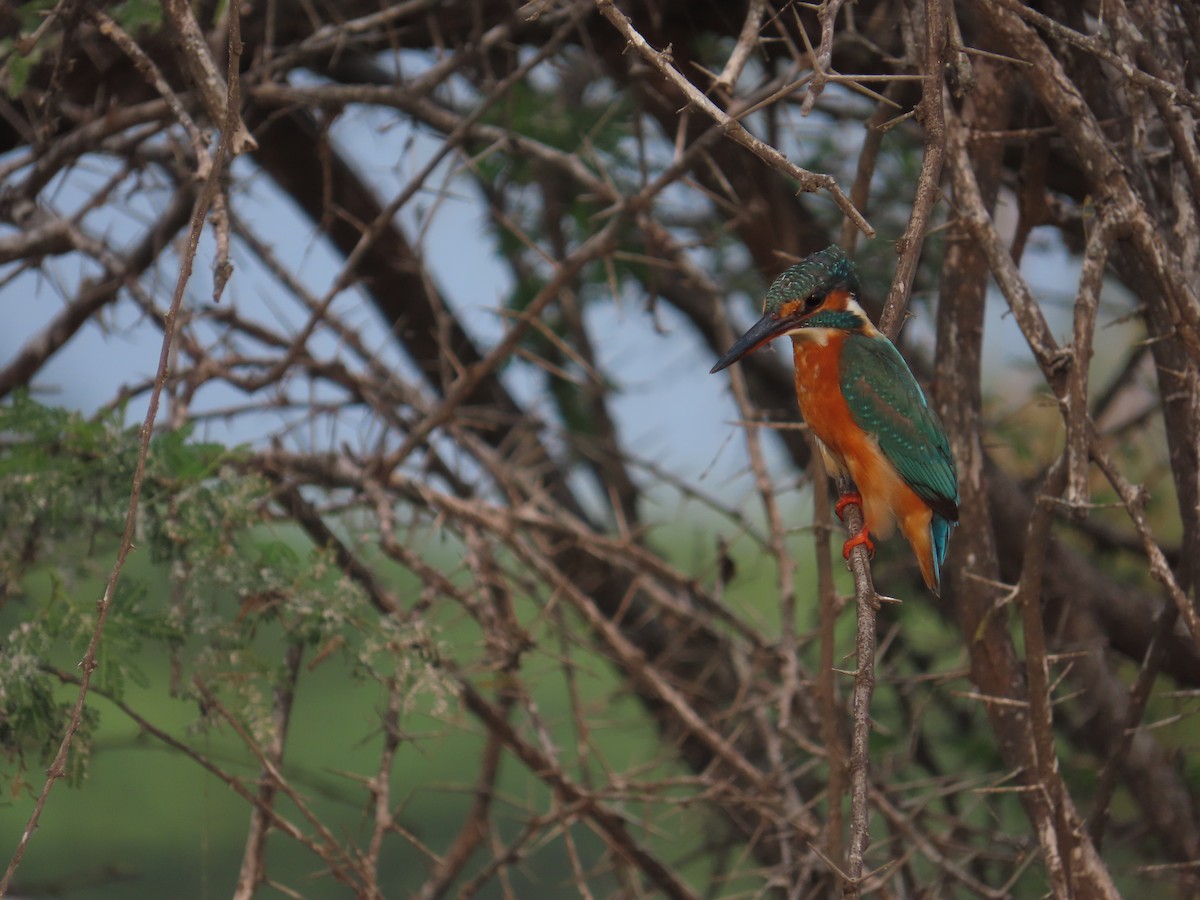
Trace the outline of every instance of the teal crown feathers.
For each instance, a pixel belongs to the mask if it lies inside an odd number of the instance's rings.
[[[856,295],[859,291],[857,267],[836,244],[813,254],[779,275],[771,285],[766,295],[764,306],[764,312],[777,313],[785,302],[806,298],[813,295],[822,296],[837,288],[845,289]]]

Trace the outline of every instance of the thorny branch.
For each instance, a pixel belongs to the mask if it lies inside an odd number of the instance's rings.
[[[813,173],[792,163],[775,148],[750,134],[736,119],[715,105],[674,67],[667,56],[653,48],[634,27],[629,19],[616,8],[612,0],[596,0],[599,10],[643,56],[686,95],[691,103],[703,111],[721,126],[724,133],[763,160],[793,178],[803,191],[827,191],[841,210],[867,237],[874,237],[875,231],[849,200],[831,176]]]
[[[164,321],[162,346],[145,416],[141,427],[137,460],[131,482],[129,502],[123,531],[113,566],[104,591],[96,606],[96,620],[89,643],[79,665],[82,672],[77,699],[58,750],[48,770],[48,775],[0,883],[0,897],[5,894],[22,859],[55,784],[65,774],[67,758],[80,725],[106,622],[114,602],[124,564],[132,551],[146,469],[146,462],[160,399],[167,379],[176,319],[180,311],[206,217],[218,188],[224,165],[237,152],[233,147],[233,126],[239,121],[235,104],[237,91],[240,50],[236,40],[238,13],[233,11],[230,22],[230,69],[228,114],[222,121],[222,138],[192,213],[190,234],[171,302]]]
[[[267,479],[266,519],[294,527],[365,600],[351,621],[360,636],[405,627],[388,658],[446,690],[444,710],[398,674],[378,678],[373,765],[347,779],[362,827],[335,828],[290,765],[307,671],[344,651],[346,638],[311,646],[288,596],[270,599],[287,639],[265,730],[205,678],[193,683],[211,724],[239,736],[252,774],[239,776],[116,696],[116,710],[233,792],[248,808],[237,897],[285,883],[267,843],[291,841],[358,897],[524,892],[532,877],[566,878],[580,895],[911,894],[1114,896],[1147,871],[1180,897],[1197,892],[1198,795],[1183,747],[1200,671],[1194,568],[1200,537],[1199,145],[1200,18],[1190,4],[950,0],[724,4],[631,0],[345,3],[338,10],[275,0],[260,7],[168,2],[159,30],[128,19],[126,7],[62,3],[30,26],[0,16],[6,58],[0,62],[0,303],[53,293],[44,317],[5,347],[0,396],[45,385],[86,334],[143,327],[160,348],[104,407],[147,403],[122,531],[80,674],[50,673],[79,692],[0,889],[8,889],[69,759],[144,507],[146,453],[156,431],[188,425],[254,435],[228,468]],[[742,309],[786,263],[839,237],[871,276],[863,297],[891,338],[899,335],[913,295],[941,279],[936,366],[919,352],[924,328],[904,332],[906,353],[946,421],[959,457],[964,502],[941,601],[924,595],[901,539],[881,539],[875,561],[856,548],[842,577],[820,470],[795,411],[791,370],[769,352],[745,358],[723,412],[685,335],[711,353],[726,349]],[[1010,371],[996,389],[982,348],[1005,350],[984,304],[994,281],[1036,364],[1028,391]],[[1066,319],[1021,265],[1040,244],[1080,258]],[[445,833],[413,826],[406,809],[419,788],[457,805]],[[1082,754],[1106,760],[1093,796],[1062,775]],[[412,884],[392,885],[386,861],[398,847],[420,859]],[[213,304],[185,290],[197,259],[217,271]],[[49,545],[29,534],[14,573],[51,562]],[[811,470],[817,514],[790,491]],[[852,588],[857,616],[853,646],[839,614]],[[442,748],[472,763],[446,784]],[[638,425],[627,402],[644,392],[654,421]],[[1000,208],[1012,201],[1021,216],[1012,241]],[[681,420],[719,441],[704,452]],[[1017,400],[1050,393],[1053,411]],[[163,390],[173,415],[156,419]]]

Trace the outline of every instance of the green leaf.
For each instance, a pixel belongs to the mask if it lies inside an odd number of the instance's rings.
[[[7,95],[11,98],[17,97],[24,91],[28,81],[28,77],[33,68],[35,61],[32,55],[24,56],[17,53],[11,48],[12,42],[5,40],[4,44],[9,46],[0,49],[0,56],[6,56],[8,61],[7,76],[5,87]]]
[[[162,10],[161,3],[156,0],[126,0],[114,7],[111,13],[114,20],[118,22],[126,31],[133,35],[144,29],[157,30],[162,26]]]

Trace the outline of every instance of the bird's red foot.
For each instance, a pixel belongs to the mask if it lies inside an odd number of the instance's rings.
[[[851,504],[858,505],[861,510],[862,502],[861,495],[857,492],[849,492],[841,495],[835,504],[835,512],[840,520],[844,520],[844,510],[846,506]]]
[[[869,557],[873,559],[875,548],[873,541],[870,539],[868,530],[864,528],[857,534],[845,542],[843,548],[843,557],[848,560],[852,550],[857,546],[864,545],[867,549]]]

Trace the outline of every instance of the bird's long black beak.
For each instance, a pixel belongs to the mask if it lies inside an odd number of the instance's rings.
[[[769,313],[762,316],[717,362],[710,371],[711,374],[721,371],[752,351],[764,345],[774,338],[786,332],[792,324],[785,319],[774,316]]]

